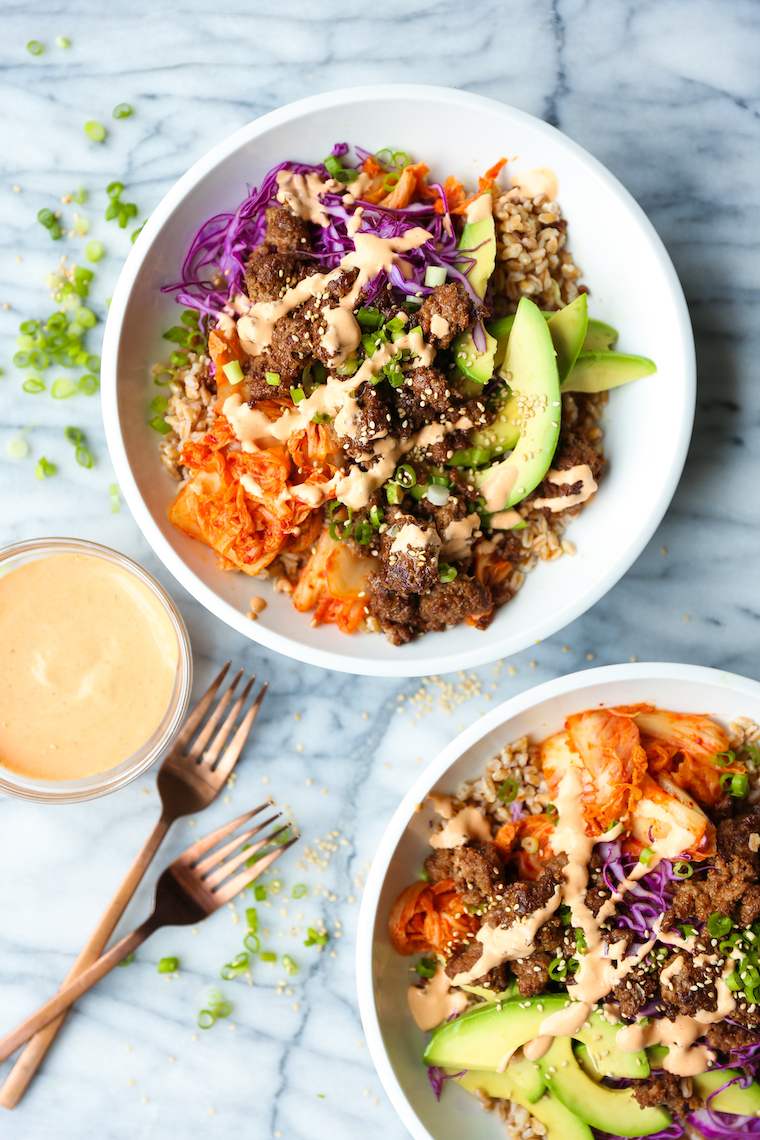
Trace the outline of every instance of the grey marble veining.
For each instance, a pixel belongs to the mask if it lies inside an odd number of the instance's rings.
[[[219,801],[196,826],[208,829],[270,792],[291,808],[309,846],[338,830],[327,868],[282,867],[285,892],[297,881],[310,884],[306,900],[259,909],[270,949],[291,952],[301,969],[293,979],[261,964],[252,985],[220,982],[219,966],[239,951],[243,926],[227,909],[194,933],[163,931],[80,1003],[20,1109],[0,1118],[0,1135],[9,1140],[162,1140],[236,1135],[294,1140],[402,1137],[404,1131],[381,1090],[364,1044],[355,999],[352,951],[362,876],[391,813],[420,768],[457,730],[506,697],[565,671],[629,659],[691,660],[757,676],[760,626],[757,562],[760,407],[756,306],[760,273],[756,232],[760,121],[760,8],[749,0],[665,0],[661,2],[451,0],[389,0],[382,6],[292,0],[288,6],[134,2],[116,7],[80,0],[64,5],[5,1],[0,10],[0,166],[0,323],[0,543],[58,532],[95,538],[142,561],[171,590],[188,623],[195,651],[198,692],[228,655],[270,679],[272,687],[228,805]],[[667,244],[685,286],[697,338],[700,386],[697,425],[685,475],[661,530],[623,581],[584,618],[502,669],[480,668],[480,693],[446,714],[433,681],[410,713],[397,698],[417,694],[419,682],[349,678],[286,661],[243,640],[196,605],[157,563],[125,508],[110,514],[108,487],[112,479],[96,397],[59,402],[23,393],[11,360],[18,321],[50,311],[43,279],[75,239],[52,244],[34,216],[82,183],[94,192],[82,212],[106,247],[91,296],[102,317],[130,237],[102,220],[107,182],[120,178],[145,217],[176,178],[214,143],[258,114],[308,94],[350,84],[408,80],[456,85],[509,102],[553,122],[606,163],[643,204]],[[108,799],[58,810],[0,799],[0,1032],[50,996],[157,814],[155,785],[150,775]],[[194,1039],[196,1015],[210,986],[219,986],[234,1006],[232,1017]],[[98,460],[94,470],[78,469],[60,428],[72,422],[84,428]],[[321,955],[287,932],[322,917],[333,937]],[[31,422],[32,457],[18,463],[6,456],[5,443]],[[184,821],[172,831],[158,862],[168,861],[199,832]],[[110,128],[105,145],[91,144],[80,128],[93,117]],[[154,965],[163,954],[181,958],[179,979],[159,978]],[[119,929],[141,920],[150,896],[146,884]],[[43,454],[60,467],[57,477],[35,481],[34,462]],[[110,110],[122,100],[135,106],[133,118],[114,123]],[[36,59],[23,46],[34,37],[46,46]],[[69,50],[54,47],[56,34],[71,38]]]

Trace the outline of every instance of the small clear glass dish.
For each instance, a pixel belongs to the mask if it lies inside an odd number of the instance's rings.
[[[0,793],[40,803],[72,803],[100,797],[122,788],[147,770],[168,747],[184,719],[192,684],[192,658],[189,638],[182,617],[171,599],[158,582],[134,561],[108,548],[86,540],[59,538],[45,538],[20,542],[0,550],[0,577],[29,562],[56,555],[67,554],[86,555],[104,560],[134,576],[158,601],[175,633],[177,641],[177,666],[172,691],[162,719],[153,733],[138,749],[116,766],[98,774],[72,780],[46,780],[29,778],[0,764]]]

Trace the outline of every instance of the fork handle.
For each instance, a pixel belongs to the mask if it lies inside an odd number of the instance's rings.
[[[96,961],[84,970],[71,982],[62,986],[58,993],[12,1031],[0,1040],[0,1064],[4,1061],[20,1046],[65,1011],[81,996],[91,988],[129,954],[145,941],[158,926],[153,913],[142,925],[122,939]]]
[[[134,862],[111,900],[100,921],[75,961],[63,983],[64,987],[80,975],[82,971],[98,960],[173,821],[163,813]],[[0,1105],[11,1110],[18,1104],[66,1018],[67,1012],[63,1013],[35,1035],[25,1048],[0,1089]]]

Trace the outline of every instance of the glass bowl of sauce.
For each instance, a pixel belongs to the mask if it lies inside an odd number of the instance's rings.
[[[192,682],[191,650],[184,622],[167,593],[143,568],[121,554],[85,540],[52,538],[22,542],[0,550],[0,792],[38,802],[73,802],[99,797],[125,786],[152,765],[169,744],[184,719]]]

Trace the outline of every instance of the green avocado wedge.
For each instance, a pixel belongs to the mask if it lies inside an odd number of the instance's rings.
[[[462,1076],[456,1078],[458,1084],[474,1095],[477,1089],[485,1092],[489,1097],[509,1100],[524,1108],[546,1127],[546,1140],[593,1140],[593,1135],[590,1128],[550,1093],[546,1093],[535,1100],[531,1100],[509,1075],[509,1071],[502,1073],[493,1073],[474,1070],[469,1070]],[[451,1070],[451,1075],[455,1076],[455,1070]]]
[[[662,1107],[641,1108],[630,1089],[612,1089],[596,1082],[581,1069],[573,1053],[572,1042],[569,1037],[558,1037],[538,1063],[551,1093],[573,1113],[592,1127],[621,1136],[640,1137],[663,1130],[672,1123],[670,1113]]]
[[[594,318],[588,317],[585,337],[581,347],[583,351],[609,351],[618,340],[618,331],[608,324]],[[497,340],[497,346],[494,358],[494,368],[499,368],[503,363],[510,331],[514,322],[514,315],[485,322],[486,330]],[[553,311],[540,310],[545,320],[550,321],[560,312],[565,310]]]
[[[597,351],[591,352],[584,350],[579,354],[574,366],[563,386],[561,391],[593,393],[615,388],[655,373],[657,369],[653,361],[645,357],[606,351]]]
[[[548,470],[557,445],[561,414],[560,389],[556,355],[548,326],[537,306],[526,298],[521,298],[509,338],[502,372],[511,390],[509,404],[514,406],[514,412],[505,408],[503,412],[519,431],[519,437],[509,458],[476,473],[473,482],[484,497],[486,512],[493,513],[514,506],[539,484]]]
[[[480,986],[470,985],[462,985],[460,988],[466,992],[490,1002],[501,1001],[520,998],[515,979],[506,990],[498,992]]]
[[[516,424],[517,409],[517,401],[511,397],[507,384],[498,390],[503,402],[497,408],[495,421],[486,428],[470,432],[470,447],[453,453],[452,458],[446,461],[446,466],[478,468],[491,463],[516,447],[520,437],[520,431]]]
[[[496,255],[495,225],[493,215],[489,215],[473,223],[467,222],[464,227],[458,245],[458,250],[467,251],[467,258],[474,258],[475,264],[466,270],[466,276],[472,288],[481,300],[485,295],[488,282],[494,270]],[[457,267],[463,269],[463,264]]]
[[[582,293],[569,305],[553,314],[547,322],[557,356],[557,364],[561,387],[571,372],[580,352],[587,332],[588,319],[586,293]]]
[[[493,1071],[498,1069],[504,1058],[540,1034],[541,1023],[549,1016],[566,1008],[567,997],[546,994],[533,999],[514,999],[504,1002],[486,1002],[458,1018],[444,1024],[435,1031],[423,1054],[423,1063],[430,1065]],[[585,1045],[600,1076],[635,1078],[649,1076],[649,1063],[645,1052],[631,1053],[621,1050],[616,1043],[617,1028],[595,1011],[589,1017],[586,1028],[581,1028],[572,1036]]]
[[[470,285],[479,298],[483,299],[490,278],[495,267],[496,245],[494,218],[490,215],[478,221],[465,224],[458,245],[459,250],[468,251],[468,257],[474,258],[474,264],[467,268],[464,261],[457,266],[464,271]],[[486,336],[486,348],[480,352],[475,345],[472,330],[468,329],[457,337],[452,344],[452,352],[457,366],[464,375],[482,385],[490,381],[494,371],[494,357],[497,347],[497,340],[481,324]]]
[[[619,335],[616,329],[602,321],[589,318],[586,334],[582,347],[582,351],[609,351],[616,343]]]

